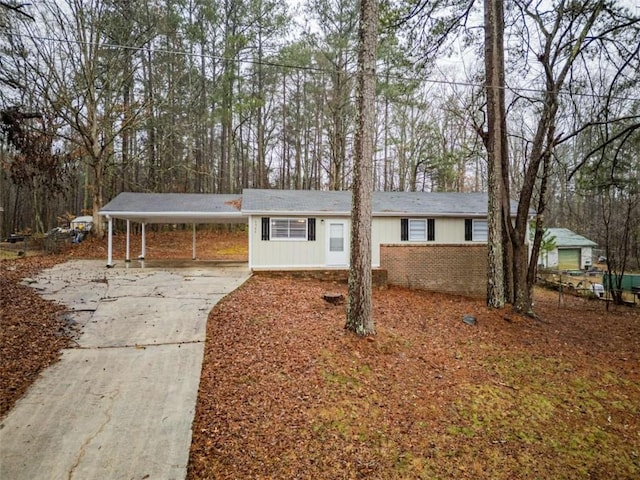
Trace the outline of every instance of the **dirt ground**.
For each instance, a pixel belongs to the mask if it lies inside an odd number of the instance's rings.
[[[540,321],[486,308],[482,300],[395,288],[376,290],[373,298],[377,336],[362,340],[344,330],[345,305],[330,305],[321,298],[325,292],[347,293],[345,284],[298,279],[256,276],[213,308],[209,318],[205,357],[194,425],[188,479],[287,478],[358,478],[631,479],[640,477],[640,308],[616,307],[606,311],[604,302],[577,298],[537,289],[536,308]],[[38,297],[17,281],[62,258],[2,260],[1,403],[4,414],[42,368],[53,360],[67,340],[57,319],[60,309],[46,302],[31,307]],[[190,231],[148,239],[148,250],[159,256],[191,255]],[[221,237],[219,247],[213,234],[209,240],[199,239],[201,251],[226,252],[239,258],[244,254],[242,236]],[[73,256],[103,257],[103,244],[88,244],[72,251]],[[461,320],[466,313],[475,316],[477,323],[469,326]],[[172,253],[172,244],[180,244],[184,253]],[[5,379],[20,379],[24,382],[5,385]],[[27,350],[28,342],[41,347]]]

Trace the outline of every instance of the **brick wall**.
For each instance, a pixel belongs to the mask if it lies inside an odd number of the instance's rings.
[[[270,277],[312,278],[327,281],[346,283],[348,282],[349,270],[339,269],[310,269],[302,270],[290,269],[288,270],[253,270],[253,275],[258,275]],[[372,285],[375,287],[387,287],[387,271],[375,267],[372,271]]]
[[[408,245],[404,244],[380,245],[380,268],[387,270],[387,279],[389,284],[412,288],[474,296],[486,296],[487,256],[487,244]]]

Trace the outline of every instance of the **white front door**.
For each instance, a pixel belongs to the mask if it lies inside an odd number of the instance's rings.
[[[328,220],[327,223],[328,240],[327,245],[327,259],[326,261],[328,266],[348,266],[349,262],[349,243],[348,239],[349,235],[348,228],[348,221],[344,220]]]

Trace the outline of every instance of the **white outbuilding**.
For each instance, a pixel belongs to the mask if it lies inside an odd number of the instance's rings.
[[[592,266],[593,248],[598,245],[589,239],[566,228],[547,228],[548,238],[555,240],[555,248],[547,252],[541,252],[538,264],[546,268],[556,268],[562,270],[572,270],[587,269]]]

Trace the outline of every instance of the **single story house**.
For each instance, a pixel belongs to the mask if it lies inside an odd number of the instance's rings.
[[[549,239],[554,239],[555,248],[547,252],[540,252],[538,264],[545,268],[555,268],[561,270],[572,270],[587,269],[592,266],[593,249],[597,244],[583,236],[565,228],[547,228],[545,233]]]
[[[194,223],[200,223],[243,222],[248,223],[248,264],[252,271],[328,269],[349,269],[351,191],[328,191],[245,189],[241,195],[169,194],[122,193],[104,207],[99,213],[108,219],[111,240],[113,219],[127,220],[141,223],[143,233],[145,223]],[[487,193],[374,192],[372,202],[372,267],[386,270],[388,283],[416,288],[482,295],[486,294]],[[111,243],[109,239],[108,267],[113,265]],[[512,201],[511,214],[515,216],[518,204]]]

